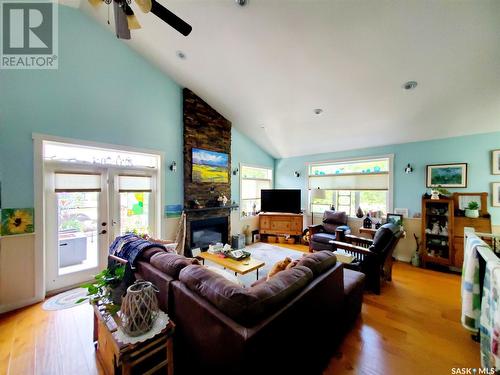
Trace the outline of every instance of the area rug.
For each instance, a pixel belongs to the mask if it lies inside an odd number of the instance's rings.
[[[83,288],[76,288],[56,295],[45,301],[42,307],[45,310],[51,311],[60,310],[71,308],[77,306],[82,303],[87,303],[85,301],[78,303],[76,302],[87,295],[87,290]]]
[[[267,274],[274,264],[288,257],[295,259],[301,258],[306,253],[265,243],[259,242],[246,247],[245,250],[251,253],[251,257],[265,262],[265,266],[259,269],[259,279],[267,277]],[[253,271],[247,274],[237,276],[240,283],[246,287],[248,287],[256,281],[256,271]],[[222,267],[208,261],[212,267],[222,268]]]

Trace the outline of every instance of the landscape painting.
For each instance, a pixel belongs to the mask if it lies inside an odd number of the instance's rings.
[[[462,188],[467,187],[467,163],[457,163],[455,164],[429,165],[427,167],[427,187]]]
[[[229,183],[229,169],[228,165],[229,161],[229,155],[227,154],[196,148],[192,148],[192,181],[195,182],[224,183]]]

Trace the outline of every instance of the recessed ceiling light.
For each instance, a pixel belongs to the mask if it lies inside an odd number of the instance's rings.
[[[315,109],[314,108],[314,112],[316,115],[320,115],[319,114],[323,113],[323,109],[319,108]]]
[[[185,58],[186,60],[186,56],[185,53],[181,51],[177,51],[176,53],[177,57],[184,60]]]
[[[406,90],[412,90],[416,88],[418,84],[416,81],[409,81],[405,83],[404,83],[402,87]]]

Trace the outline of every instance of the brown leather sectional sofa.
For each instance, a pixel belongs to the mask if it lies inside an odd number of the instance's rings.
[[[364,274],[344,269],[331,252],[323,251],[306,255],[294,268],[280,272],[268,281],[255,283],[251,288],[244,288],[211,271],[192,259],[154,249],[150,249],[143,253],[137,265],[136,276],[153,282],[160,289],[159,298],[160,307],[167,312],[176,324],[174,346],[176,374],[321,374],[339,341],[361,312],[364,282]]]

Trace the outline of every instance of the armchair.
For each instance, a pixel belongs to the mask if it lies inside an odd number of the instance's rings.
[[[340,212],[331,210],[326,210],[323,215],[322,224],[309,226],[309,233],[310,237],[309,246],[309,251],[311,252],[315,251],[328,250],[332,249],[330,241],[336,240],[337,236],[336,231],[338,230],[343,232],[350,233],[350,228],[347,224],[348,215],[344,212]]]
[[[387,223],[380,227],[375,234],[373,240],[352,235],[346,234],[341,230],[337,232],[337,240],[330,241],[333,251],[341,249],[355,257],[353,262],[344,264],[344,267],[362,272],[367,276],[367,287],[374,291],[376,294],[380,294],[381,278],[388,281],[392,281],[392,254],[400,239],[404,233],[400,226],[391,223]]]

